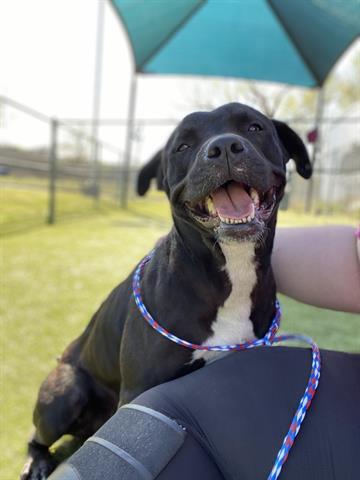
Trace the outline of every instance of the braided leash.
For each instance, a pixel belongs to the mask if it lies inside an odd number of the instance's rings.
[[[276,480],[279,476],[282,468],[288,457],[289,452],[300,429],[302,423],[314,397],[319,382],[321,365],[319,348],[311,338],[304,335],[294,334],[287,334],[276,336],[280,325],[281,309],[277,299],[275,303],[276,312],[269,329],[267,333],[263,338],[245,342],[241,344],[208,346],[195,344],[182,339],[172,334],[156,322],[147,309],[142,300],[140,286],[141,275],[145,266],[153,256],[154,250],[142,260],[136,269],[133,278],[133,293],[136,304],[147,323],[160,334],[172,341],[187,348],[195,350],[214,351],[236,351],[244,350],[260,346],[268,346],[285,341],[301,341],[310,345],[312,349],[312,365],[308,383],[291,423],[291,424],[278,453],[273,467],[267,479],[268,480]]]

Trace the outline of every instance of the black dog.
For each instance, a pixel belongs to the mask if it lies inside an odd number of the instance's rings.
[[[311,174],[311,167],[305,147],[300,139],[286,124],[269,119],[250,107],[234,103],[209,112],[197,112],[186,117],[172,134],[161,156],[156,157],[141,177],[146,191],[150,178],[155,176],[170,200],[174,224],[172,230],[159,246],[145,269],[141,283],[142,295],[147,308],[159,323],[177,336],[198,344],[228,344],[239,343],[265,334],[274,315],[276,290],[270,262],[278,206],[284,191],[286,162],[291,158],[295,160],[298,173],[308,179]],[[29,459],[22,475],[23,479],[44,479],[56,467],[47,448],[67,432],[84,441],[111,416],[118,406],[129,402],[146,389],[200,367],[213,354],[203,351],[195,353],[164,338],[145,323],[134,302],[130,276],[115,288],[93,317],[83,334],[66,349],[57,367],[42,384],[34,414],[35,434],[29,445]]]

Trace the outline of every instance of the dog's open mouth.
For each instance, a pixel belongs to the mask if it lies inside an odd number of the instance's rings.
[[[214,228],[224,224],[241,227],[250,226],[255,223],[264,222],[269,218],[277,202],[278,195],[278,188],[274,186],[262,194],[254,188],[244,184],[233,181],[229,181],[223,185],[194,205],[187,203],[187,207],[194,218],[203,225],[210,228]]]

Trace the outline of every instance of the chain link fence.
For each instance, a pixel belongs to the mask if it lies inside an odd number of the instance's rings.
[[[301,210],[310,211],[316,214],[345,214],[360,220],[360,119],[358,110],[354,109],[347,117],[323,118],[318,128],[319,148],[313,167],[313,175],[310,181],[303,180],[296,173],[294,167],[289,169],[288,196],[287,203],[289,207]],[[288,121],[290,126],[301,135],[309,150],[311,157],[313,152],[313,144],[307,143],[307,134],[314,128],[314,124],[300,119]]]
[[[55,119],[50,118],[26,106],[5,98],[0,98],[0,185],[2,201],[1,230],[5,233],[45,222],[51,223],[66,217],[83,215],[103,208],[119,207],[122,194],[124,170],[123,166],[124,154],[120,149],[90,136],[86,132]],[[129,185],[134,185],[136,172],[131,169],[129,177]],[[130,196],[135,188],[129,188]]]

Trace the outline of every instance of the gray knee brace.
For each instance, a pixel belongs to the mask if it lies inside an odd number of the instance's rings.
[[[131,480],[152,480],[160,473],[180,448],[185,440],[186,434],[185,430],[173,420],[158,412],[149,408],[134,404],[130,404],[120,408],[116,414],[96,432],[94,436],[90,437],[78,451],[63,464],[50,476],[48,480],[97,480],[101,479],[112,480],[124,479]]]

